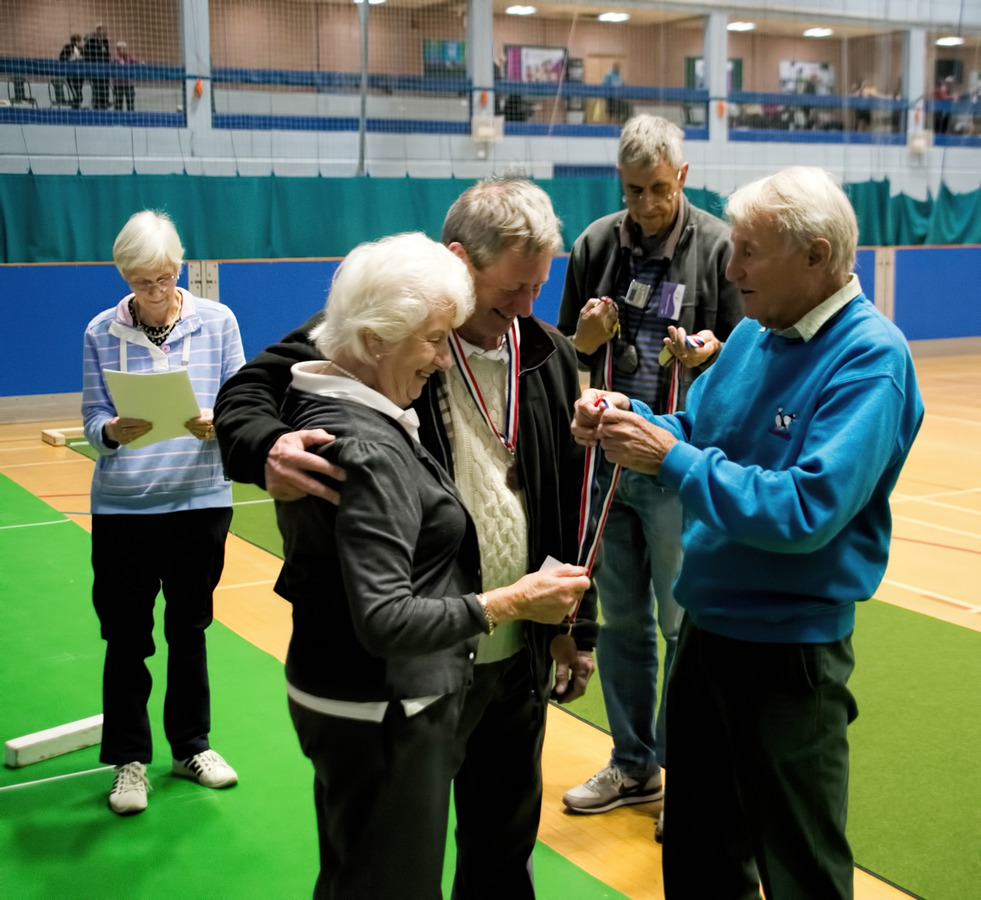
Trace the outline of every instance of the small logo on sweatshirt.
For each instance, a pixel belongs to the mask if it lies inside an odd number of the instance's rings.
[[[790,439],[790,429],[793,422],[798,417],[796,413],[789,413],[785,411],[784,407],[778,407],[775,417],[775,426],[768,430],[773,434],[786,440]]]

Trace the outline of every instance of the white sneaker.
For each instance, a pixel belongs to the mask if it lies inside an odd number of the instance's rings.
[[[656,801],[663,796],[663,787],[659,770],[643,782],[625,775],[616,765],[609,764],[583,783],[567,791],[563,798],[564,804],[570,812],[588,814],[602,813],[620,806]]]
[[[205,786],[213,788],[220,788],[230,786],[237,782],[237,774],[218,753],[210,748],[182,761],[174,759],[172,770],[174,775],[191,779]]]
[[[144,764],[136,761],[114,767],[114,781],[108,800],[109,806],[114,812],[120,815],[125,815],[141,812],[147,808],[147,793],[150,788],[146,773],[146,768]]]

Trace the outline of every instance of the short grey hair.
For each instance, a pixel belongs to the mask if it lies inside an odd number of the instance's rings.
[[[684,133],[680,127],[664,118],[657,116],[643,114],[632,117],[624,124],[618,146],[618,166],[637,166],[647,168],[654,167],[663,159],[674,169],[679,170],[685,163],[683,147]]]
[[[323,320],[311,330],[309,337],[324,358],[331,359],[340,353],[364,361],[369,354],[363,337],[369,330],[385,342],[397,342],[415,333],[433,312],[442,309],[451,310],[451,325],[458,328],[471,314],[474,307],[474,289],[471,276],[463,260],[443,245],[418,232],[400,234],[358,245],[343,260],[334,275],[328,296]]]
[[[145,210],[132,215],[117,236],[113,245],[113,261],[125,281],[136,272],[150,271],[169,266],[179,272],[183,263],[184,249],[174,224],[168,215],[159,211]]]
[[[726,216],[735,225],[763,224],[783,234],[792,242],[801,247],[806,247],[815,239],[825,238],[831,246],[830,266],[835,274],[844,276],[853,271],[858,241],[858,225],[854,210],[839,182],[827,171],[818,167],[792,166],[737,189],[727,200]]]
[[[451,206],[444,221],[442,239],[444,244],[458,242],[463,246],[472,265],[480,271],[497,261],[505,251],[517,246],[527,259],[544,254],[554,256],[563,250],[560,221],[555,213],[549,196],[543,189],[523,177],[504,175],[483,179],[464,191]]]

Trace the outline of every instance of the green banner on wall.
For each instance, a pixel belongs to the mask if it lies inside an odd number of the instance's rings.
[[[0,174],[0,263],[110,261],[113,240],[131,214],[146,207],[168,212],[175,221],[189,259],[267,259],[341,257],[359,243],[397,232],[420,230],[438,240],[447,208],[469,182],[456,179],[213,177],[178,175],[105,176]],[[845,185],[860,224],[860,245],[981,244],[981,190],[958,195],[942,187],[938,196],[922,201],[890,194],[888,181]],[[539,182],[551,197],[562,223],[566,249],[591,221],[621,206],[621,188],[611,169],[611,178],[550,179]],[[725,199],[707,189],[688,189],[685,194],[696,205],[720,215]]]

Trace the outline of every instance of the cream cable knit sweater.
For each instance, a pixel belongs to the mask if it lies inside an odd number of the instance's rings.
[[[456,485],[464,504],[474,520],[480,548],[484,590],[488,590],[513,583],[528,572],[527,519],[524,491],[510,489],[505,480],[507,468],[512,464],[511,455],[488,427],[468,392],[458,369],[452,368],[448,374],[449,402],[452,425],[452,448]],[[504,420],[505,362],[473,354],[467,359],[495,424],[500,428]],[[492,636],[484,635],[478,648],[477,663],[489,662],[508,657],[521,648],[522,624],[519,620],[498,628]]]

